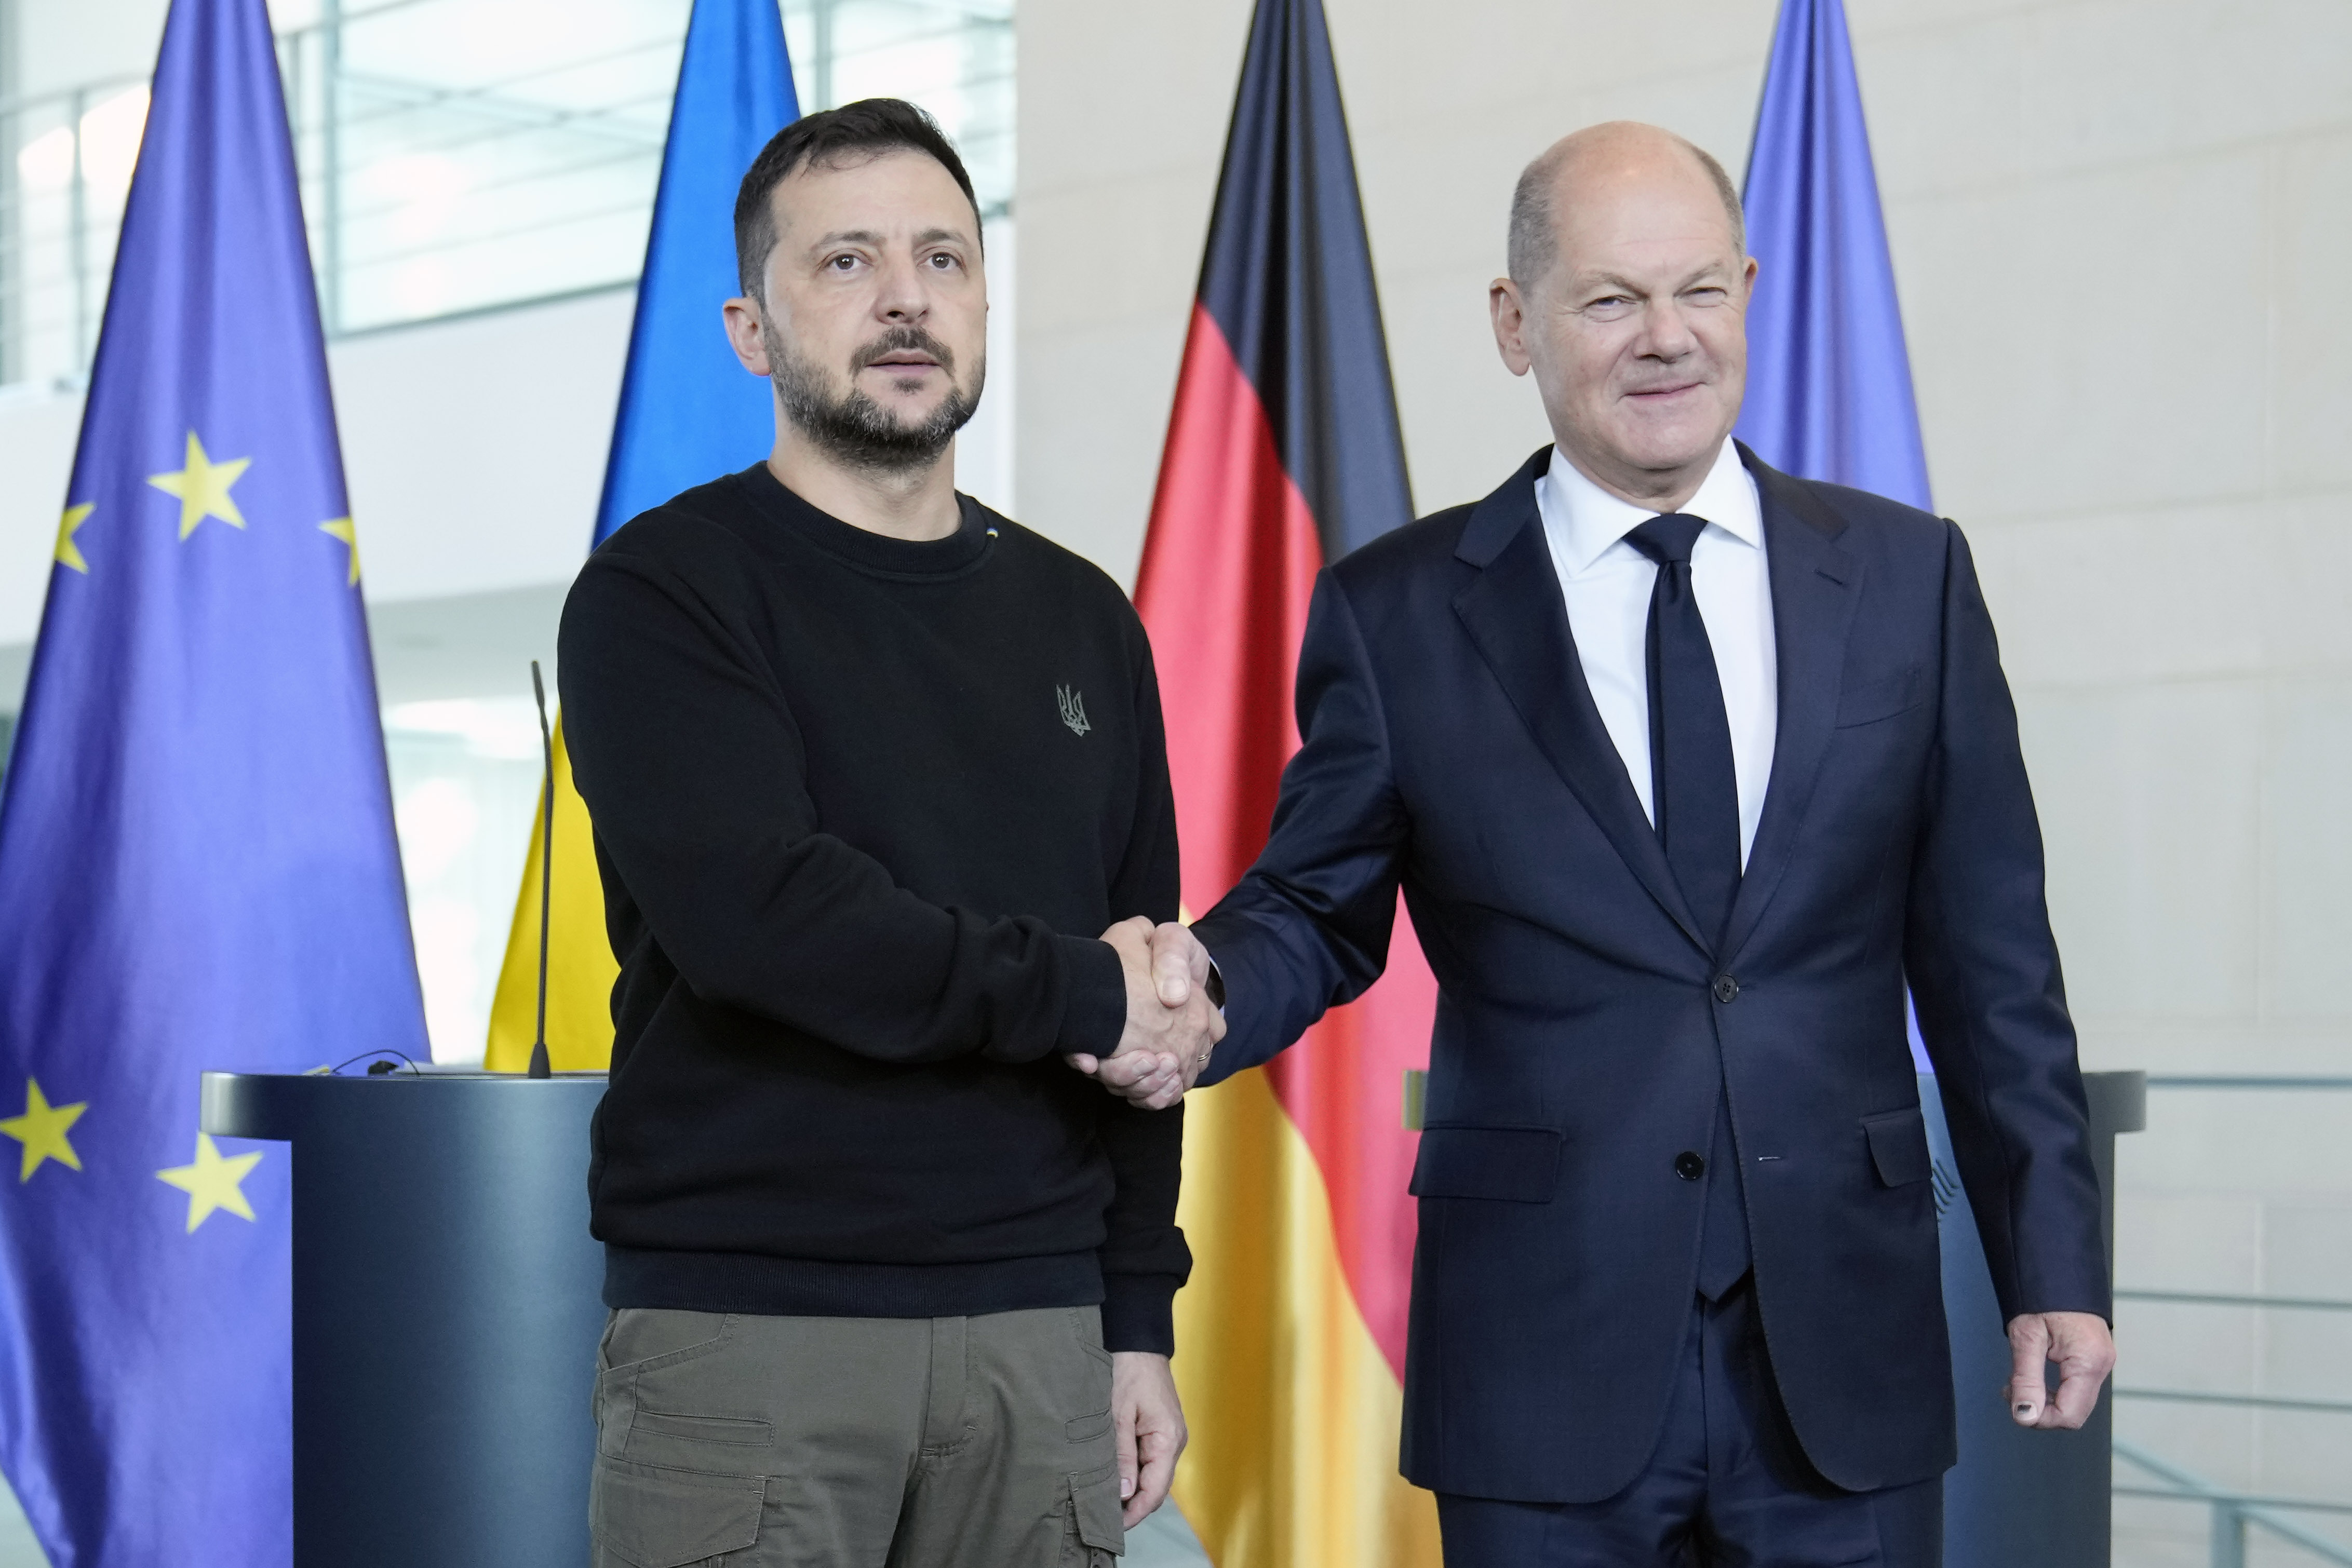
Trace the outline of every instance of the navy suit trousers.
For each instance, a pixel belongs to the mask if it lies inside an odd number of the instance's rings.
[[[1774,1386],[1750,1287],[1744,1283],[1718,1301],[1696,1301],[1662,1436],[1647,1467],[1622,1493],[1594,1504],[1545,1504],[1503,1501],[1442,1493],[1438,1500],[1446,1568],[1937,1568],[1941,1560],[1942,1478],[1870,1492],[1846,1492],[1820,1479],[1796,1441]]]

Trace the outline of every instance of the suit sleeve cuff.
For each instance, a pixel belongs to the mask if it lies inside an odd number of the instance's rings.
[[[1173,1355],[1172,1300],[1181,1280],[1168,1274],[1105,1274],[1105,1300],[1101,1310],[1105,1348],[1112,1352],[1140,1352],[1170,1356]]]

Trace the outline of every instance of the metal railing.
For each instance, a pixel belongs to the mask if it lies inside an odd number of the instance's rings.
[[[2112,1441],[2115,1457],[2161,1485],[2116,1484],[2115,1496],[2199,1503],[2210,1510],[2209,1561],[2212,1568],[2246,1568],[2250,1533],[2258,1529],[2322,1561],[2352,1568],[2352,1547],[2298,1523],[2292,1514],[2352,1517],[2352,1501],[2264,1495],[2226,1488],[2139,1445],[2118,1437]],[[2352,1416],[2352,1401],[2117,1385],[2113,1392],[2116,1399],[2335,1416]],[[2229,1292],[2132,1289],[2115,1291],[2116,1301],[2173,1305],[2231,1307],[2267,1312],[2352,1312],[2352,1300]],[[2285,1077],[2149,1075],[2149,1090],[2315,1092],[2352,1092],[2352,1077]]]
[[[2112,1444],[2116,1457],[2168,1484],[2165,1488],[2116,1485],[2114,1495],[2205,1502],[2211,1508],[2210,1568],[2245,1568],[2249,1526],[2260,1527],[2331,1563],[2352,1565],[2352,1551],[2294,1522],[2283,1511],[2352,1514],[2352,1505],[2300,1499],[2269,1498],[2230,1490],[2162,1458],[2134,1443],[2117,1437]]]
[[[321,0],[320,20],[277,37],[325,327],[332,336],[630,283],[640,268],[688,5],[551,10],[547,0]],[[120,77],[0,100],[0,384],[74,386],[86,375],[103,308],[117,231],[148,108],[145,77]],[[1008,210],[1013,190],[1013,0],[782,0],[800,99],[810,109],[886,92],[924,103],[959,143],[986,214]]]

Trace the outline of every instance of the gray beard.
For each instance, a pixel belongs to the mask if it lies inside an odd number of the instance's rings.
[[[772,366],[772,379],[787,421],[831,457],[847,466],[882,475],[904,474],[933,465],[972,416],[985,382],[985,359],[977,365],[969,393],[956,384],[929,416],[915,425],[904,423],[854,384],[845,395],[834,396],[814,364],[791,352],[770,325],[762,323],[762,337]],[[852,362],[852,376],[883,354],[901,350],[919,350],[931,354],[952,378],[954,358],[936,339],[916,328],[899,328],[865,347]]]

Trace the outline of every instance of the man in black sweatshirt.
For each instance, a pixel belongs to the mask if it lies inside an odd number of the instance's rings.
[[[611,1085],[593,1126],[593,1226],[608,1256],[593,1507],[600,1565],[724,1562],[730,1568],[1108,1568],[1129,1526],[1163,1500],[1184,1429],[1169,1369],[1171,1301],[1191,1263],[1175,1220],[1182,1115],[1109,1097],[1078,1069],[1136,1052],[1170,1088],[1223,1030],[1204,996],[1165,1008],[1148,976],[1150,925],[1176,915],[1177,847],[1154,671],[1143,628],[1117,586],[1094,567],[953,491],[952,443],[982,387],[986,304],[979,214],[958,156],[920,110],[882,99],[803,118],[777,136],[745,175],[735,220],[744,295],[724,308],[741,362],[773,382],[779,438],[768,462],[688,491],[630,522],[590,559],[562,617],[561,683],[575,777],[592,814],[619,977]]]

